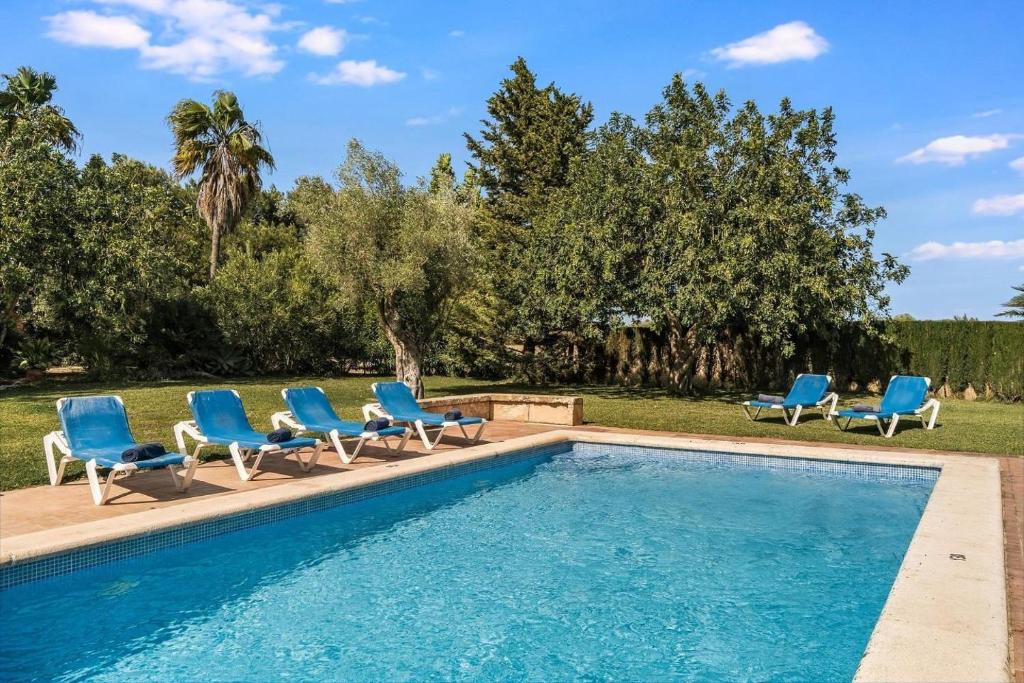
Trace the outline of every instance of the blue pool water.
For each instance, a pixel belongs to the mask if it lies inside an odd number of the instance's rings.
[[[12,588],[0,593],[0,680],[384,680],[851,680],[933,485],[933,477],[904,480],[861,474],[765,469],[734,462],[698,462],[684,453],[581,445],[565,453],[526,460]]]

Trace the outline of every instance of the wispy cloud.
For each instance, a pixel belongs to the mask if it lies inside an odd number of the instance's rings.
[[[299,48],[309,53],[321,56],[337,56],[342,50],[348,37],[345,30],[328,26],[322,26],[311,29],[301,36],[297,44]]]
[[[338,63],[333,70],[323,75],[311,74],[311,80],[321,85],[354,85],[362,87],[366,87],[397,82],[405,78],[406,74],[379,64],[374,60],[357,61],[351,60],[345,60]]]
[[[972,208],[973,212],[978,214],[989,215],[1007,216],[1019,213],[1024,213],[1024,194],[1017,194],[1015,195],[999,195],[988,198],[982,198],[975,201]]]
[[[142,67],[168,71],[199,80],[209,79],[223,71],[236,71],[250,77],[278,73],[285,63],[276,57],[277,47],[269,38],[270,33],[285,27],[274,22],[280,7],[269,5],[254,10],[234,0],[93,0],[93,4],[108,7],[122,7],[132,10],[131,15],[101,14],[88,10],[65,11],[45,18],[49,26],[48,36],[60,42],[90,47],[138,50]],[[154,40],[154,34],[161,36],[162,40]]]
[[[1019,171],[1024,172],[1024,156],[1013,160],[1009,164],[1010,168]]]
[[[141,48],[149,43],[150,33],[129,17],[100,15],[90,11],[68,11],[48,18],[49,28],[48,34],[51,38],[69,44],[88,47],[103,47],[119,49]]]
[[[461,115],[463,109],[460,107],[451,107],[444,113],[431,116],[419,116],[410,118],[405,121],[407,126],[417,127],[437,125],[447,122]]]
[[[1011,142],[1022,136],[1015,134],[993,134],[986,136],[974,136],[956,135],[936,139],[904,156],[897,159],[898,163],[922,164],[927,163],[938,163],[954,166],[963,165],[966,160],[975,158],[991,152],[1008,148]]]
[[[777,26],[767,31],[736,42],[712,49],[710,53],[713,58],[727,62],[730,68],[752,65],[774,64],[795,60],[812,60],[829,50],[829,43],[810,26],[802,21],[794,21]]]
[[[448,36],[455,38],[460,38],[466,36],[466,31],[459,29],[456,29],[449,31]]]
[[[977,112],[972,115],[973,118],[987,118],[998,115],[1002,113],[1002,109],[996,108],[993,109],[982,111]]]
[[[950,244],[944,244],[932,241],[921,244],[910,251],[908,255],[912,260],[923,261],[940,259],[949,260],[987,260],[1024,258],[1024,239],[1010,241],[994,240],[983,242],[954,242]]]
[[[434,69],[425,67],[421,69],[421,75],[424,80],[429,81],[435,80],[440,77],[440,72]]]

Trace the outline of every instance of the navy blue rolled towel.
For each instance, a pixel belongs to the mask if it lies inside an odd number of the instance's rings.
[[[288,429],[284,428],[280,428],[267,433],[267,442],[276,444],[290,441],[293,437],[292,432]]]
[[[444,421],[457,421],[462,419],[463,415],[461,411],[457,409],[453,409],[448,411],[444,414]]]
[[[758,394],[757,400],[760,402],[776,404],[783,404],[785,400],[784,396],[762,394]]]
[[[857,404],[852,407],[852,410],[859,412],[870,413],[876,413],[880,412],[880,408],[867,404]]]
[[[121,453],[121,461],[129,463],[150,460],[166,454],[166,450],[161,443],[149,443],[137,444]]]
[[[378,432],[389,427],[391,422],[387,418],[380,417],[367,421],[364,425],[364,431],[371,432]]]

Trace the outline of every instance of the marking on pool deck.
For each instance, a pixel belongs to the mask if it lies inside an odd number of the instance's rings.
[[[956,561],[966,561],[966,556],[963,554],[955,553],[951,553],[949,556],[950,559]]]

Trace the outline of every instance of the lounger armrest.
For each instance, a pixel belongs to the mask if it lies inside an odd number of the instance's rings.
[[[391,415],[384,410],[380,403],[370,403],[363,405],[362,410],[364,420],[368,421],[375,417],[382,417],[390,420],[393,419]]]
[[[837,404],[839,397],[836,392],[829,392],[816,404],[820,407],[830,406],[827,410],[824,411],[826,419],[830,420],[836,412]]]
[[[43,442],[48,472],[51,485],[58,485],[63,476],[64,468],[67,461],[74,458],[70,448],[62,431],[52,431],[44,437]],[[58,465],[56,458],[56,451],[62,455],[60,463]]]
[[[185,442],[186,435],[199,444],[203,444],[207,443],[207,439],[201,432],[195,422],[191,420],[178,422],[173,428],[176,444],[180,453],[184,454],[188,454]]]
[[[306,431],[303,425],[296,421],[293,415],[290,411],[281,411],[274,413],[271,417],[271,422],[275,429],[279,429],[283,426],[289,427],[299,433]]]

